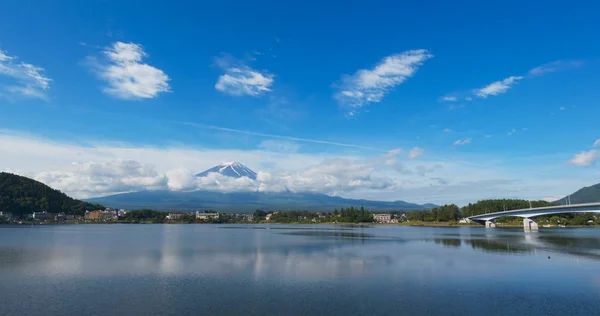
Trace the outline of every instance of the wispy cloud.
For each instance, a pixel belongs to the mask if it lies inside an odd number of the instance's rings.
[[[152,66],[143,62],[143,59],[148,56],[140,44],[116,42],[110,46],[103,49],[103,60],[99,61],[96,57],[90,56],[88,60],[101,79],[107,82],[108,86],[103,89],[104,92],[121,99],[151,99],[156,97],[161,93],[170,91],[169,78],[162,70]]]
[[[4,90],[12,94],[20,95],[26,97],[39,98],[37,99],[47,100],[46,92],[50,86],[51,79],[45,76],[43,68],[24,62],[17,62],[18,58],[14,56],[7,55],[4,51],[0,50],[0,76],[5,76],[11,78],[13,82],[4,86]]]
[[[569,164],[577,166],[589,166],[594,164],[600,155],[600,152],[597,150],[591,150],[587,151],[583,151],[578,154],[575,155],[569,162]]]
[[[481,98],[486,98],[489,96],[494,96],[505,93],[519,80],[524,78],[521,76],[511,76],[503,80],[494,82],[480,89],[475,90],[475,95]]]
[[[452,130],[448,128],[446,128],[442,131],[445,133],[453,132],[452,131]]]
[[[419,147],[414,147],[409,153],[409,157],[410,159],[414,159],[422,155],[423,155],[424,151],[423,149]]]
[[[488,134],[484,135],[485,138],[492,138],[492,135]]]
[[[569,162],[569,164],[577,166],[589,166],[595,164],[596,160],[600,157],[600,149],[593,149],[588,151],[583,151],[575,155]],[[594,142],[593,147],[596,148],[600,148],[600,138]]]
[[[234,129],[230,128],[187,122],[178,122],[185,125],[193,126],[199,128],[208,129],[241,134],[270,138],[281,139],[292,141],[320,144],[329,145],[352,148],[360,149],[378,152],[387,152],[387,150],[366,146],[356,144],[344,143],[321,140],[302,138],[295,137],[254,132],[245,130]]]
[[[540,76],[545,74],[554,72],[564,70],[580,67],[583,63],[582,61],[578,60],[558,60],[556,61],[550,62],[540,66],[534,68],[529,71],[529,75],[536,76]]]
[[[460,146],[464,145],[469,144],[473,141],[472,140],[471,138],[467,138],[465,139],[460,139],[455,141],[454,144],[456,146]]]
[[[514,129],[512,129],[506,134],[509,136],[511,136],[516,133],[516,129],[512,128]]]
[[[441,98],[442,101],[451,102],[456,102],[458,100],[457,97],[453,96],[445,96]]]
[[[219,77],[215,85],[215,89],[224,93],[236,96],[248,95],[256,97],[271,91],[271,86],[273,85],[275,76],[266,71],[258,71],[246,65],[241,61],[234,59],[226,55],[215,59],[217,66],[221,67],[226,72]]]
[[[393,89],[414,75],[425,61],[433,57],[427,50],[423,49],[407,51],[399,54],[395,54],[384,58],[372,69],[361,69],[357,71],[352,75],[345,75],[341,77],[340,83],[334,85],[338,90],[333,97],[344,107],[349,108],[349,115],[355,114],[358,109],[370,103],[378,103]]]

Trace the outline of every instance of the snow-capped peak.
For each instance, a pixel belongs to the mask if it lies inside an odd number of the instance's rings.
[[[256,173],[242,164],[238,162],[234,161],[227,162],[223,162],[217,166],[216,166],[196,175],[196,176],[201,177],[207,176],[210,173],[219,173],[223,175],[236,178],[240,178],[245,177],[255,180],[257,175]]]
[[[231,161],[227,162],[223,162],[219,165],[222,166],[234,166],[241,165],[241,164],[235,161]]]

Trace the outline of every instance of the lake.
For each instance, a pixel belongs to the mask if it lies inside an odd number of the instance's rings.
[[[520,229],[486,229],[482,227],[450,227],[444,228],[381,226],[359,227],[310,225],[80,225],[0,226],[0,315],[344,315],[600,315],[600,229],[547,229],[527,233]]]

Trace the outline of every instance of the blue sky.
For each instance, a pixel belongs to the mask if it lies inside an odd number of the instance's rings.
[[[198,172],[222,161],[237,160],[270,177],[289,179],[285,186],[353,197],[460,203],[487,197],[557,198],[583,186],[598,183],[600,173],[594,163],[600,155],[594,144],[599,138],[600,58],[598,3],[592,1],[575,3],[506,1],[496,5],[474,0],[455,3],[424,1],[411,3],[383,2],[305,2],[296,5],[264,1],[248,3],[230,1],[201,3],[128,1],[7,1],[0,13],[0,125],[5,144],[20,144],[19,149],[3,152],[2,164],[5,169],[29,175],[78,196],[91,196],[166,185],[170,188],[223,188],[194,183],[183,185],[167,175],[169,171]],[[106,186],[110,179],[94,171],[111,167],[113,177],[126,178],[139,185]],[[48,160],[49,154],[62,152],[68,147],[88,159],[59,156]],[[76,189],[82,182],[78,172],[94,179],[85,192]],[[26,150],[44,143],[54,145],[44,155]],[[282,187],[266,181],[245,186]],[[145,150],[161,152],[154,158],[139,154]],[[333,161],[353,168],[332,170]],[[143,166],[131,172],[132,163]],[[191,161],[179,158],[183,151]],[[83,166],[73,172],[73,163]]]

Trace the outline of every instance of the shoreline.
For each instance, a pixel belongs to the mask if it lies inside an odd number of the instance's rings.
[[[162,222],[158,223],[148,222],[115,222],[107,221],[105,222],[60,222],[41,223],[33,224],[32,222],[14,223],[0,223],[0,226],[34,226],[57,225],[143,225],[154,224],[177,225],[258,225],[321,225],[344,226],[388,226],[411,227],[483,227],[485,226],[473,223],[443,222],[413,222],[391,223],[302,223],[298,222],[288,223],[264,222],[252,223],[254,222],[222,223],[212,223],[208,222],[204,223],[172,222]],[[600,228],[600,225],[577,225],[562,227],[555,226],[547,227],[540,226],[539,229],[558,228]],[[497,228],[521,228],[524,226],[520,223],[497,223]]]

